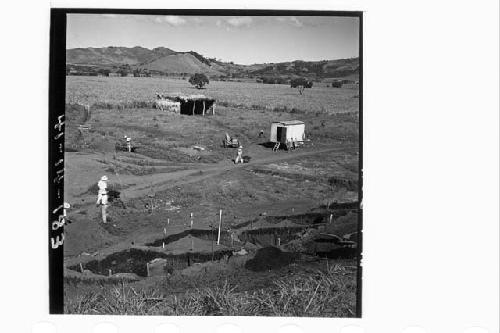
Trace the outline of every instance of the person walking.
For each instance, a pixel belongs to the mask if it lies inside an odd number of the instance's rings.
[[[240,145],[238,148],[237,154],[238,154],[235,160],[235,164],[239,163],[243,163],[242,152],[243,147]]]
[[[102,218],[103,223],[107,223],[107,212],[106,212],[108,204],[108,198],[107,185],[108,177],[104,175],[105,176],[102,176],[97,185],[98,185],[98,196],[96,204],[101,206],[101,210]]]

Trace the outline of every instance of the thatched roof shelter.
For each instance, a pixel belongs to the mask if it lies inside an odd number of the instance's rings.
[[[173,94],[162,95],[163,98],[176,102],[180,102],[180,113],[188,115],[198,115],[215,114],[215,104],[216,100],[213,98],[207,97],[204,95],[195,95]]]

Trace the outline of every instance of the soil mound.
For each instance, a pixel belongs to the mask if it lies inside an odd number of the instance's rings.
[[[165,245],[165,249],[174,254],[178,254],[185,253],[190,251],[199,252],[210,252],[213,250],[218,251],[223,250],[227,250],[228,248],[221,244],[216,246],[214,241],[206,240],[191,236],[192,235],[187,235],[187,236],[173,242]]]
[[[258,250],[254,258],[247,261],[245,265],[245,268],[256,272],[261,271],[276,269],[289,265],[295,258],[294,254],[281,251],[279,248],[274,247],[266,247]]]

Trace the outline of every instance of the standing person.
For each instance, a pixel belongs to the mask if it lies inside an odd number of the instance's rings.
[[[107,185],[108,177],[104,175],[105,176],[102,176],[98,183],[98,196],[97,200],[96,205],[101,205],[101,207],[102,219],[103,223],[107,223],[107,218],[106,211],[108,204],[108,200]]]
[[[131,151],[131,139],[130,137],[126,137],[127,147],[129,154]]]
[[[243,147],[241,145],[238,147],[238,151],[237,154],[238,154],[235,160],[235,164],[239,163],[243,163],[242,152]]]

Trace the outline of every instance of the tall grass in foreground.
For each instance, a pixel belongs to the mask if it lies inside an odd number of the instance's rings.
[[[102,286],[97,290],[90,291],[71,300],[65,300],[65,312],[76,314],[156,315],[193,315],[206,316],[211,315],[234,316],[301,316],[324,317],[355,317],[356,291],[356,276],[355,271],[339,265],[334,265],[324,272],[318,271],[314,273],[302,274],[278,280],[271,287],[252,292],[237,292],[236,287],[226,281],[219,286],[196,289],[183,295],[166,295],[154,289],[136,291],[133,287],[122,284],[118,286]]]

